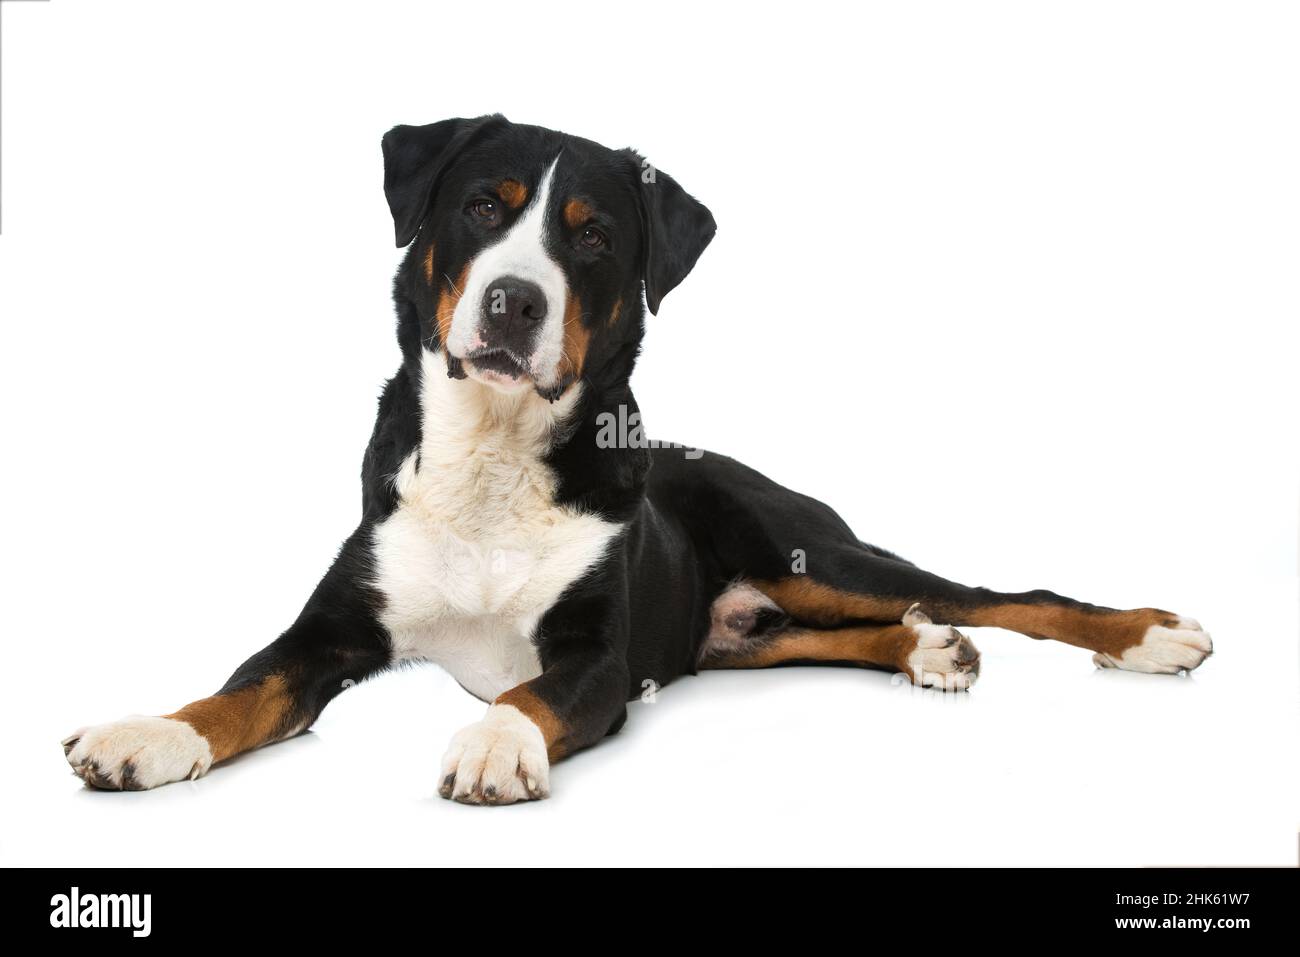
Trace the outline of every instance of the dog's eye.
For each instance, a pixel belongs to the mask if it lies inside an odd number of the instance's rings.
[[[478,218],[488,221],[494,221],[497,217],[498,211],[496,202],[488,199],[479,199],[470,205],[470,211]]]
[[[583,246],[590,249],[596,249],[602,247],[607,241],[605,236],[600,230],[593,227],[586,227],[579,238]]]

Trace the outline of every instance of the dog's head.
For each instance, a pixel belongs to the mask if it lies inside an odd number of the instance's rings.
[[[631,150],[616,151],[587,140],[538,127],[514,124],[497,115],[394,128],[383,139],[386,196],[394,219],[398,247],[410,245],[405,268],[405,292],[417,310],[423,346],[444,351],[450,376],[469,376],[504,392],[532,389],[551,400],[638,341],[643,333],[642,284],[650,311],[686,276],[716,231],[712,214],[671,179]]]

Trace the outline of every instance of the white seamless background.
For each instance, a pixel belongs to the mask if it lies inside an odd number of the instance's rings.
[[[1295,864],[1297,841],[1297,223],[1300,219],[1296,8],[1272,3],[516,4],[339,3],[231,5],[61,1],[4,5],[2,313],[4,692],[0,697],[0,863],[19,864]],[[972,694],[946,697],[893,686],[887,673],[791,668],[686,678],[632,711],[624,733],[554,768],[550,801],[505,809],[466,808],[435,797],[437,761],[452,734],[483,709],[433,667],[396,672],[342,694],[309,734],[152,793],[84,792],[64,763],[58,740],[81,724],[170,710],[208,692],[291,621],[360,513],[359,467],[381,385],[398,364],[388,287],[398,258],[381,189],[380,135],[390,126],[493,111],[642,151],[712,208],[721,229],[695,271],[652,319],[634,385],[652,437],[732,455],[836,507],[862,536],[967,584],[1046,589],[1113,606],[1156,605],[1199,618],[1215,637],[1216,655],[1190,679],[1094,671],[1086,652],[976,628],[984,674]]]

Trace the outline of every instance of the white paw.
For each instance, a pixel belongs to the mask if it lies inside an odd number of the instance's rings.
[[[908,656],[907,663],[914,683],[923,687],[932,687],[947,691],[969,690],[978,676],[980,667],[980,654],[969,638],[947,625],[935,625],[918,603],[911,606],[902,618],[903,624],[911,628],[917,638],[916,648]]]
[[[81,729],[62,741],[66,757],[75,772],[89,787],[113,790],[145,790],[178,780],[196,778],[207,771],[212,762],[212,753],[207,741],[185,722],[163,717],[135,716],[117,721]]]
[[[1179,617],[1171,626],[1152,625],[1146,631],[1141,642],[1117,656],[1098,653],[1093,656],[1093,663],[1102,668],[1114,668],[1147,673],[1171,674],[1196,669],[1212,652],[1211,638],[1194,619]]]
[[[512,705],[492,705],[483,720],[458,731],[442,761],[440,795],[462,803],[483,804],[509,804],[521,801],[545,798],[549,792],[549,763],[544,738],[538,726]]]

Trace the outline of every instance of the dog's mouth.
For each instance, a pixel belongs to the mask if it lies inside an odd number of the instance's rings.
[[[466,356],[465,361],[480,377],[490,381],[507,381],[511,383],[518,383],[531,377],[526,363],[515,355],[504,349],[488,349]]]

